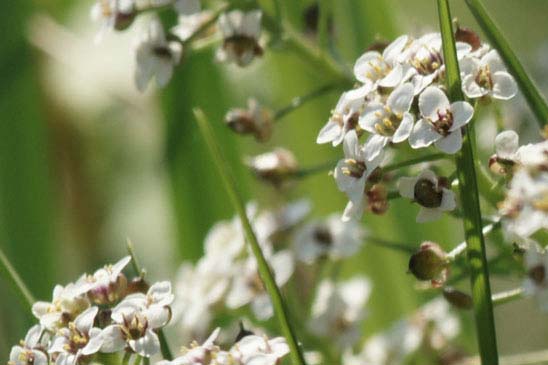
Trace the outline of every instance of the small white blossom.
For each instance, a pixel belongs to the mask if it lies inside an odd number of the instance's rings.
[[[517,161],[517,153],[519,146],[519,138],[518,134],[514,131],[510,130],[506,130],[498,134],[495,139],[495,146],[496,156],[504,160],[511,161]]]
[[[218,25],[224,40],[222,47],[217,51],[217,60],[229,63],[233,62],[242,67],[249,65],[256,56],[262,55],[263,51],[258,41],[261,33],[261,24],[262,12],[259,10],[244,12],[240,10],[235,10],[222,14],[219,18]]]
[[[212,365],[212,359],[217,357],[221,351],[214,343],[218,336],[221,329],[217,328],[213,332],[202,345],[198,345],[195,341],[191,344],[190,348],[184,347],[182,351],[183,352],[182,356],[178,357],[171,361],[166,361],[168,360],[158,362],[157,365]],[[229,365],[230,363],[219,362],[218,365]]]
[[[279,364],[280,359],[287,355],[290,351],[285,339],[280,337],[269,339],[266,336],[250,335],[244,337],[233,346],[230,351],[230,355],[242,365],[275,365]]]
[[[468,56],[463,58],[460,63],[460,67],[462,76],[462,88],[467,97],[472,98],[477,98],[485,96],[490,96],[496,99],[507,100],[515,96],[517,92],[517,85],[513,77],[507,72],[501,59],[496,50],[491,50],[480,58]]]
[[[135,47],[136,62],[135,75],[135,82],[139,91],[144,92],[150,81],[154,78],[158,87],[162,87],[166,86],[172,76],[174,67],[179,63],[182,53],[182,47],[180,43],[167,40],[161,23],[157,18],[153,18],[146,29],[142,33]]]
[[[96,304],[104,305],[107,304],[115,304],[125,293],[127,286],[127,279],[122,273],[123,269],[128,265],[131,260],[131,256],[126,256],[113,265],[108,265],[98,270],[92,275],[83,274],[76,283],[77,286],[86,287],[89,298]]]
[[[325,280],[320,283],[317,290],[317,294],[312,307],[311,319],[309,319],[308,326],[311,332],[319,336],[328,337],[341,347],[351,346],[360,338],[360,322],[365,316],[365,310],[364,306],[371,292],[371,285],[368,279],[364,277],[357,277],[340,283],[335,283],[329,280]]]
[[[548,280],[547,276],[548,270],[548,254],[546,250],[542,248],[536,243],[532,243],[529,248],[525,253],[525,262],[527,277],[523,284],[523,289],[526,294],[535,296],[539,305],[543,311],[548,311]]]
[[[450,103],[444,92],[436,86],[430,86],[423,91],[419,97],[419,107],[422,118],[415,125],[409,139],[411,146],[416,149],[430,146],[433,143],[436,147],[446,153],[453,154],[460,150],[462,145],[462,135],[461,128],[469,122],[473,116],[474,110],[472,106],[467,102],[461,101]]]
[[[298,170],[298,163],[293,153],[286,149],[278,147],[272,151],[261,154],[253,157],[247,158],[245,162],[257,177],[271,183],[275,186],[281,186],[286,183],[288,178]]]
[[[46,337],[47,339],[47,335],[44,335],[44,328],[39,325],[35,325],[29,330],[21,344],[12,347],[9,358],[8,365],[48,365],[49,363],[47,354],[45,350],[43,342],[40,340]]]
[[[413,128],[414,116],[409,111],[414,98],[413,87],[411,83],[404,83],[393,90],[390,94],[385,104],[378,102],[369,103],[366,108],[363,115],[359,120],[360,127],[373,134],[365,144],[364,150],[368,160],[372,160],[378,156],[388,142],[397,143],[405,141],[409,136]]]
[[[103,340],[100,329],[93,327],[94,321],[98,311],[98,307],[90,307],[76,318],[73,322],[69,323],[67,327],[61,328],[53,339],[52,344],[48,351],[51,354],[55,354],[56,358],[55,365],[73,365],[79,363],[81,357],[88,356],[98,352],[102,346]]]
[[[95,39],[96,42],[100,42],[106,32],[114,30],[122,30],[128,27],[134,20],[136,13],[136,9],[135,0],[97,0],[95,4],[92,6],[91,13],[92,20],[101,23],[101,28]]]
[[[309,264],[313,263],[319,258],[324,257],[328,257],[335,260],[351,256],[357,252],[363,243],[364,230],[361,225],[357,221],[342,222],[339,214],[333,214],[323,220],[316,220],[305,225],[301,229],[297,231],[294,237],[294,249],[296,253],[297,259]]]
[[[77,317],[81,313],[90,306],[89,299],[84,295],[89,289],[88,285],[70,283],[66,286],[56,285],[53,291],[53,297],[51,302],[47,302],[39,301],[33,304],[32,309],[34,316],[40,320],[40,324],[47,329],[53,331],[58,328],[62,327]]]
[[[448,187],[441,183],[440,179],[430,170],[424,170],[418,177],[401,177],[398,182],[398,189],[401,196],[408,198],[418,203],[421,207],[416,219],[420,223],[431,221],[439,219],[444,211],[449,211],[454,210],[456,206],[455,195]]]
[[[346,134],[350,131],[354,130],[358,125],[359,118],[364,109],[366,97],[370,91],[367,86],[362,86],[360,88],[348,91],[342,94],[335,108],[331,113],[331,117],[326,124],[320,131],[316,141],[319,144],[328,143],[332,143],[333,147],[339,145],[344,139]]]

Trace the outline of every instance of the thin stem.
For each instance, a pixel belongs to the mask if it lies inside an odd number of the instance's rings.
[[[132,265],[136,273],[143,278],[146,272],[141,266],[134,249],[132,242],[128,239],[126,244],[127,250],[132,259]],[[162,329],[158,330],[158,335],[160,343],[160,347],[162,355],[165,360],[173,360],[173,356],[170,348],[164,333]]]
[[[408,160],[395,163],[387,165],[382,169],[387,172],[410,166],[424,162],[440,160],[449,158],[447,154],[439,153],[427,155]]]
[[[539,124],[541,128],[548,124],[548,104],[533,81],[531,80],[526,71],[497,25],[489,15],[481,0],[466,0],[466,3],[480,26],[491,43],[498,51],[509,70],[514,76],[530,107],[536,116]]]
[[[466,126],[462,128],[463,138],[462,150],[456,157],[461,203],[464,215],[464,226],[470,274],[479,352],[483,365],[498,365],[498,358],[496,336],[488,268],[484,238],[482,231],[482,220],[479,201],[479,194],[474,161],[473,142]],[[462,93],[459,68],[448,0],[438,0],[438,11],[443,43],[443,48],[446,70],[447,90],[451,101],[465,100]]]
[[[201,109],[195,109],[194,113],[203,136],[210,151],[212,157],[220,175],[227,193],[241,220],[246,239],[252,250],[257,262],[259,275],[271,299],[273,307],[281,328],[282,333],[286,339],[290,350],[290,356],[294,365],[305,365],[304,357],[289,319],[287,308],[281,293],[276,283],[270,268],[264,256],[250,222],[246,213],[245,207],[237,188],[237,184],[223,156],[207,118]]]
[[[410,246],[400,242],[395,242],[375,237],[365,237],[364,242],[380,247],[387,248],[400,252],[407,254],[413,254],[416,252],[416,248]]]
[[[27,305],[30,311],[35,301],[33,296],[19,275],[2,250],[0,248],[0,274],[2,274],[12,287],[14,291],[16,291],[21,300]]]
[[[298,178],[302,178],[307,177],[314,174],[334,169],[338,161],[338,160],[334,161],[331,161],[313,166],[299,169],[299,170],[292,174],[293,177]]]
[[[273,119],[278,120],[284,117],[291,112],[302,106],[306,103],[326,94],[338,88],[342,87],[343,83],[341,82],[334,82],[322,86],[319,88],[314,90],[307,94],[293,98],[287,106],[283,107],[275,112]]]
[[[525,293],[524,294],[523,288],[519,287],[521,288],[517,288],[502,292],[493,294],[492,297],[492,301],[494,306],[505,304],[524,297]]]
[[[451,261],[453,261],[459,256],[466,251],[467,246],[467,242],[463,241],[447,254],[447,258]],[[482,232],[484,236],[488,235],[490,233],[501,226],[500,221],[501,220],[497,220],[497,221],[489,224],[483,227]]]

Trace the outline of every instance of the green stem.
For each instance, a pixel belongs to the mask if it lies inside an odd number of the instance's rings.
[[[427,155],[408,160],[395,163],[387,165],[381,169],[386,172],[393,171],[401,168],[410,166],[424,162],[439,160],[448,158],[447,154],[439,153]]]
[[[300,107],[306,103],[313,100],[334,90],[342,86],[344,84],[341,82],[334,82],[322,86],[319,88],[314,90],[307,94],[293,98],[290,103],[290,104],[276,111],[273,118],[274,120],[278,120],[286,116],[286,115]]]
[[[371,244],[379,247],[392,249],[393,250],[407,254],[413,254],[416,252],[416,248],[410,246],[406,244],[399,242],[395,242],[375,237],[367,237],[363,240],[368,244]]]
[[[515,288],[515,289],[493,294],[492,297],[492,301],[494,306],[505,304],[524,297],[524,292],[522,288]]]
[[[127,250],[130,255],[132,259],[132,265],[137,275],[141,276],[143,278],[146,272],[141,266],[134,249],[132,242],[128,238],[127,243]],[[170,348],[164,333],[162,329],[158,329],[158,335],[160,343],[160,347],[162,355],[165,360],[173,360],[173,356]]]
[[[498,365],[498,358],[496,336],[488,268],[484,238],[482,231],[482,220],[479,201],[479,194],[474,161],[473,142],[468,132],[468,126],[462,127],[463,139],[462,149],[456,157],[461,203],[464,216],[464,226],[471,283],[478,343],[481,360],[483,365]],[[451,101],[464,100],[462,92],[459,68],[448,0],[438,0],[438,11],[443,43],[443,48],[446,70],[447,89]]]
[[[203,136],[210,151],[212,157],[220,175],[227,193],[239,216],[243,227],[246,239],[257,261],[259,275],[271,299],[274,310],[283,334],[287,342],[290,349],[290,356],[294,365],[305,365],[304,357],[291,324],[289,320],[288,311],[281,293],[275,281],[270,268],[264,256],[256,236],[246,213],[245,207],[237,188],[237,184],[223,156],[207,118],[201,109],[195,109],[194,113]]]
[[[548,104],[534,83],[529,77],[526,71],[497,25],[489,15],[481,0],[466,0],[466,3],[480,26],[491,43],[498,51],[509,70],[515,77],[517,82],[527,101],[537,118],[539,124],[541,128],[548,124]]]
[[[23,281],[2,250],[0,248],[0,272],[10,284],[15,292],[16,292],[22,301],[27,305],[29,310],[31,309],[33,304],[34,304],[35,300],[31,293]]]
[[[131,352],[125,352],[122,360],[122,365],[128,365],[132,354]]]

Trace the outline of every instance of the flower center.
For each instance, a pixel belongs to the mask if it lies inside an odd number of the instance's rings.
[[[101,14],[102,12],[103,17],[108,18],[112,16],[113,14],[113,10],[110,3],[111,3],[110,0],[101,0],[99,4],[101,9]]]
[[[445,137],[450,134],[450,130],[453,124],[453,120],[454,120],[452,112],[449,110],[443,110],[445,111],[438,110],[437,112],[438,118],[436,122],[432,122],[433,126],[437,133]]]
[[[544,266],[542,265],[537,265],[529,270],[528,275],[531,280],[537,285],[543,285],[545,280],[546,275],[546,271]]]
[[[403,113],[393,113],[390,107],[386,106],[384,108],[384,113],[379,111],[374,114],[381,120],[375,124],[375,131],[380,135],[389,137],[394,135],[395,132],[399,127],[403,118]]]
[[[435,72],[440,69],[441,65],[443,64],[443,60],[440,52],[434,50],[428,47],[423,46],[411,61],[411,65],[416,69],[419,74],[424,75],[429,75]]]
[[[376,81],[381,79],[387,75],[392,69],[382,58],[377,59],[368,62],[369,67],[365,73],[365,76],[372,81]]]
[[[129,319],[124,317],[124,323],[121,327],[122,332],[127,339],[137,339],[143,337],[148,327],[148,323],[145,317],[141,318],[139,315],[134,315]]]
[[[172,53],[170,48],[164,45],[157,45],[159,46],[155,46],[152,50],[152,53],[159,58],[170,60],[172,57]]]
[[[415,185],[414,190],[414,195],[415,201],[424,207],[429,208],[436,208],[441,206],[442,199],[443,195],[442,191],[431,181],[427,179],[419,179]]]
[[[475,78],[475,81],[480,87],[485,89],[489,89],[489,90],[493,88],[493,81],[492,79],[489,65],[485,65],[484,67],[481,67],[478,73]]]
[[[255,55],[258,56],[262,55],[263,51],[261,46],[260,46],[255,38],[242,35],[234,35],[225,39],[222,47],[226,50],[228,49],[239,57],[250,51]]]
[[[68,327],[70,332],[68,338],[69,343],[64,348],[69,352],[75,354],[81,349],[87,345],[89,338],[87,334],[83,333],[76,328],[74,322],[70,322]]]
[[[327,247],[331,246],[333,243],[333,238],[331,232],[324,226],[318,226],[314,231],[313,235],[314,239],[318,242],[318,244],[322,246]]]
[[[362,161],[358,161],[354,159],[345,159],[345,162],[346,166],[342,167],[342,173],[348,176],[350,176],[358,179],[362,177],[367,168],[366,167],[365,163]]]

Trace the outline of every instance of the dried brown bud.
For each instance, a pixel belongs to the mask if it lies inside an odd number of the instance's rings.
[[[412,255],[409,262],[409,271],[418,279],[424,281],[430,280],[433,284],[438,285],[442,283],[445,279],[449,262],[446,254],[439,245],[433,242],[427,241],[421,244],[419,251]]]
[[[128,295],[136,293],[141,293],[146,294],[150,286],[144,279],[144,278],[140,276],[135,278],[130,281],[127,287],[126,295]]]
[[[268,140],[272,133],[272,117],[270,111],[261,107],[255,99],[248,99],[248,109],[244,109],[236,108],[229,110],[225,117],[226,124],[235,132],[243,135],[250,134],[254,135],[255,139],[260,142],[264,142]]]
[[[374,184],[366,193],[368,200],[368,207],[371,212],[375,214],[383,214],[387,211],[389,206],[387,197],[388,195],[386,188],[383,184]]]
[[[515,162],[510,160],[501,159],[495,154],[490,157],[488,163],[489,168],[491,172],[497,175],[505,176],[512,172]]]
[[[473,51],[478,49],[481,45],[481,40],[477,33],[468,28],[458,26],[455,32],[455,40],[459,42],[463,42],[469,44],[472,48]]]
[[[298,164],[295,157],[291,151],[282,148],[278,148],[273,151],[265,153],[248,159],[246,164],[249,166],[256,176],[273,184],[278,187],[279,187],[298,170]]]
[[[445,287],[443,290],[443,295],[446,300],[451,304],[456,307],[460,309],[465,309],[467,310],[473,308],[473,302],[471,296],[463,292],[451,287]]]

